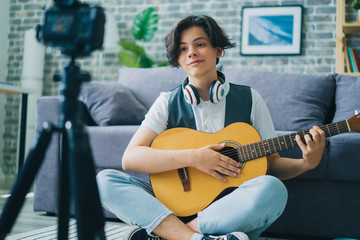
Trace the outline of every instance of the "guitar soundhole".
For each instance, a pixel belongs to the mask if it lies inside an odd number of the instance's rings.
[[[238,162],[240,161],[237,154],[236,153],[236,149],[232,148],[234,147],[229,147],[228,146],[224,147],[221,151],[220,149],[220,153],[229,157]]]
[[[220,149],[220,153],[226,156],[231,158],[239,163],[240,163],[240,169],[243,169],[245,166],[245,162],[241,162],[237,153],[237,151],[234,147],[226,146],[221,150]]]

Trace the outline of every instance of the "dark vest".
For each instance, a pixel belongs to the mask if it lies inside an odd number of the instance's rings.
[[[241,85],[238,85],[230,83],[230,90],[226,97],[225,123],[225,127],[235,122],[244,122],[250,124],[250,117],[252,105],[252,99],[250,87]],[[191,105],[185,101],[183,94],[182,86],[180,85],[172,91],[169,101],[168,108],[168,125],[167,129],[178,127],[184,127],[194,129],[196,129],[195,119],[193,111]]]

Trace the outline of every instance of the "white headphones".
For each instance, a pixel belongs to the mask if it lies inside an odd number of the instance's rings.
[[[218,71],[217,70],[219,80],[214,80],[211,85],[210,88],[209,93],[210,101],[213,103],[217,103],[221,101],[226,95],[226,89],[228,84],[225,83],[225,78],[224,74]],[[198,105],[200,102],[200,98],[198,93],[195,87],[189,83],[188,77],[186,77],[183,82],[182,86],[184,97],[187,103],[188,103],[192,105]]]

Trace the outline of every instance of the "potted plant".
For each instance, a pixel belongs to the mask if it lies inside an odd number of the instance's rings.
[[[359,23],[360,15],[360,10],[359,12],[360,8],[360,0],[354,0],[352,4],[352,7],[356,10],[358,14],[358,18],[357,19]]]
[[[156,63],[149,57],[148,57],[144,48],[136,43],[136,41],[145,42],[149,42],[154,36],[158,28],[157,26],[159,18],[154,7],[149,7],[144,10],[135,16],[133,21],[132,32],[135,41],[120,41],[119,44],[122,48],[119,53],[119,60],[121,64],[128,67],[145,68],[150,68],[154,66],[164,66],[168,65],[168,60],[160,63]]]

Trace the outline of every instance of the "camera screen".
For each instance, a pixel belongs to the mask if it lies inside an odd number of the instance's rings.
[[[44,25],[48,27],[45,30],[46,33],[55,37],[60,37],[67,36],[71,35],[69,33],[72,29],[73,24],[75,20],[75,16],[72,14],[49,14],[47,17],[47,21],[48,25]]]

